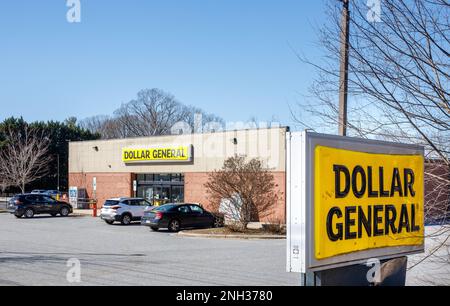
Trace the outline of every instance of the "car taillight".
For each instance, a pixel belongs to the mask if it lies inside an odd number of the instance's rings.
[[[114,205],[116,206],[112,206],[111,209],[116,210],[120,208],[120,206],[118,205]]]
[[[161,212],[156,212],[155,217],[155,219],[162,219],[163,215],[163,213]]]

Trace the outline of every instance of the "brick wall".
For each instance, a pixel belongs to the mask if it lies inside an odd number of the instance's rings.
[[[450,218],[450,167],[441,161],[427,161],[425,164],[425,215],[426,221],[440,220],[446,216]]]
[[[133,195],[132,184],[134,177],[132,173],[69,173],[69,186],[76,186],[79,188],[85,188],[87,191],[87,196],[92,199],[93,195],[93,189],[92,187],[93,177],[96,177],[97,184],[96,197],[101,208],[106,199],[114,197],[127,197]]]
[[[96,197],[100,208],[106,199],[116,197],[122,197],[133,196],[132,183],[136,176],[131,173],[69,173],[69,186],[75,186],[86,189],[88,198],[93,197],[92,182],[94,177],[96,177],[97,185]],[[202,204],[207,209],[211,209],[211,204],[208,200],[204,185],[207,181],[208,173],[204,172],[198,173],[191,173],[185,173],[185,202],[198,203]],[[286,207],[285,194],[286,184],[284,172],[273,172],[276,186],[276,191],[279,196],[279,201],[275,204],[272,214],[260,221],[271,221],[282,220],[284,223],[286,216],[285,211]]]
[[[185,202],[193,202],[202,204],[206,209],[210,209],[211,204],[207,197],[206,189],[205,189],[204,185],[207,181],[208,177],[208,173],[203,172],[201,173],[185,173]],[[285,193],[286,187],[285,172],[273,172],[275,182],[276,186],[276,191],[279,196],[279,200],[274,206],[273,212],[269,216],[260,221],[274,222],[281,219],[281,222],[285,223],[286,213],[286,202]]]

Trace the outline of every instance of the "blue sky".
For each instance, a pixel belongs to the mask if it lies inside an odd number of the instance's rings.
[[[325,22],[324,1],[286,0],[81,0],[81,23],[68,23],[66,19],[66,0],[1,0],[0,8],[0,120],[10,116],[22,116],[27,120],[62,120],[70,116],[81,118],[99,114],[110,114],[123,103],[133,99],[140,89],[156,87],[174,94],[178,100],[216,114],[228,121],[242,121],[255,117],[261,120],[277,119],[283,124],[292,125],[288,104],[303,100],[313,75],[312,69],[298,60],[292,49],[317,59],[321,52],[317,47],[317,29]]]

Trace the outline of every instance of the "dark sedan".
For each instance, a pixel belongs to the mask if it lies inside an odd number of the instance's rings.
[[[189,204],[166,204],[144,212],[144,215],[141,220],[141,224],[148,226],[153,230],[156,231],[161,228],[168,228],[169,231],[176,232],[183,228],[206,227],[215,227],[220,226],[222,222],[220,218],[202,208],[196,204]]]
[[[73,208],[69,203],[58,201],[51,197],[47,195],[41,194],[21,194],[13,197],[9,202],[8,207],[8,211],[13,214],[18,218],[24,216],[27,218],[31,218],[38,214],[49,214],[52,216],[60,215],[64,217],[68,216],[69,214],[73,212]]]

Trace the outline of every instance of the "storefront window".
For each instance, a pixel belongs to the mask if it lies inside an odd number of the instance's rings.
[[[172,186],[172,191],[171,198],[172,202],[177,203],[183,202],[184,200],[184,186]]]
[[[150,202],[154,201],[153,200],[153,187],[149,186],[138,186],[137,192],[137,196],[145,199]]]
[[[154,189],[154,205],[158,206],[169,203],[170,201],[170,186],[154,186],[153,191]]]
[[[143,198],[157,206],[171,202],[176,203],[184,202],[184,174],[137,174],[137,196]]]
[[[171,174],[171,181],[174,182],[183,182],[184,180],[184,175],[182,174]]]
[[[170,174],[155,174],[154,177],[154,181],[159,182],[159,181],[164,182],[169,182],[170,180]]]

